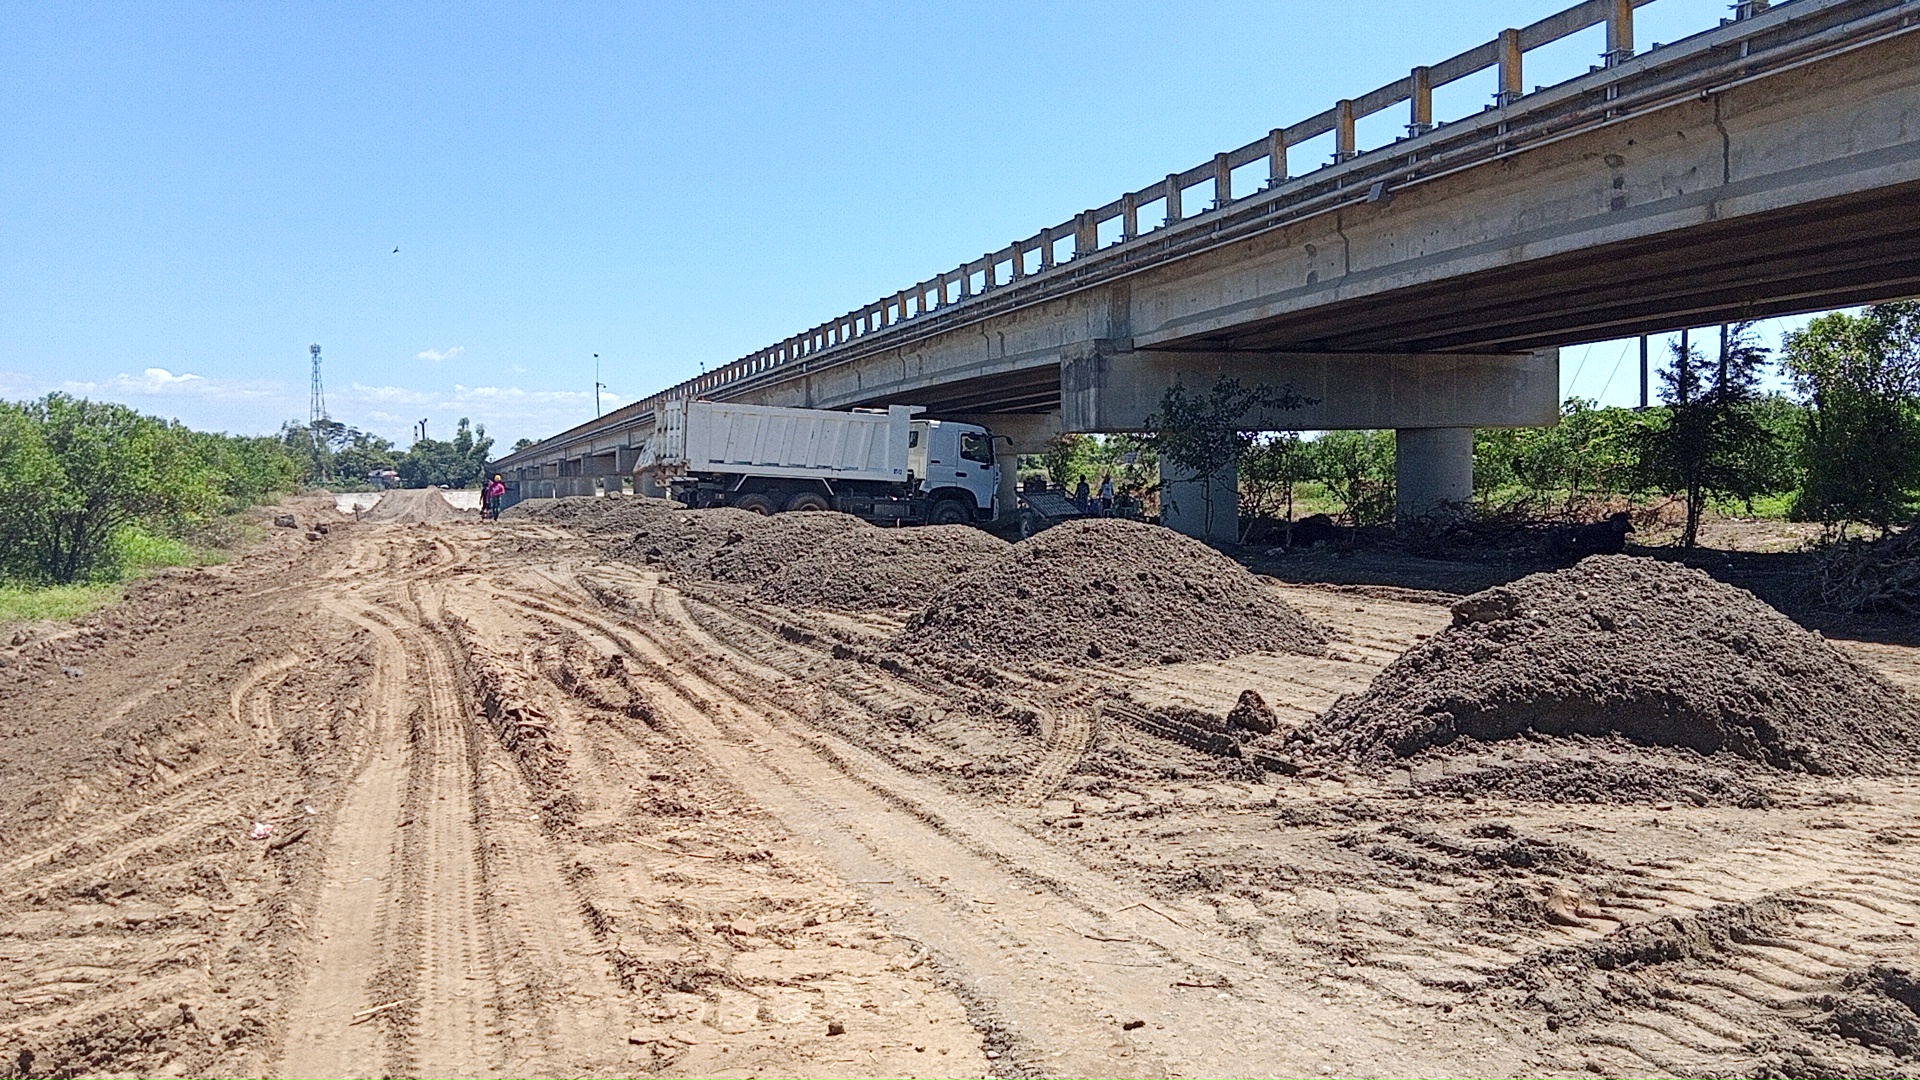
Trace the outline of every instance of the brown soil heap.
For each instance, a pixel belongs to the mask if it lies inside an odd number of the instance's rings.
[[[1018,544],[969,575],[944,587],[909,623],[897,643],[908,650],[971,654],[1002,661],[1043,660],[1074,663],[1092,660],[1119,666],[1211,660],[1258,651],[1317,652],[1327,639],[1324,632],[1238,564],[1201,543],[1168,529],[1113,518],[1065,522]]]
[[[457,520],[473,517],[473,513],[455,508],[438,489],[394,489],[383,494],[373,507],[362,515],[363,521],[380,523],[402,524]]]
[[[764,598],[784,605],[834,607],[862,610],[917,608],[942,586],[973,571],[1007,551],[1012,545],[974,527],[958,525],[884,529],[858,523],[836,534],[831,541],[794,551],[783,561],[765,570],[756,591]],[[751,550],[791,545],[805,537],[797,531],[776,528],[760,531],[739,547]],[[781,517],[813,518],[842,516],[813,513]]]
[[[779,514],[767,517],[732,508],[690,510],[667,500],[631,498],[549,500],[510,516],[563,524],[591,533],[625,535],[610,554],[691,578],[750,586],[763,598],[788,606],[841,608],[857,610],[908,609],[920,606],[939,586],[973,570],[1011,545],[970,526],[876,527],[850,515],[828,511]]]
[[[1920,740],[1920,707],[1876,672],[1843,655],[1750,594],[1691,568],[1642,557],[1592,556],[1568,570],[1534,575],[1464,598],[1455,605],[1453,625],[1388,666],[1363,694],[1343,696],[1322,719],[1323,741],[1359,759],[1411,755],[1466,735],[1479,740],[1505,739],[1530,731],[1547,734],[1622,735],[1642,745],[1682,746],[1704,753],[1726,751],[1779,768],[1821,773],[1885,773],[1909,766]]]

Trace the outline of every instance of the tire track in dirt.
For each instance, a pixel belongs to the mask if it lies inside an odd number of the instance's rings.
[[[1371,1035],[1315,998],[1285,993],[1253,972],[1238,986],[1212,958],[1224,955],[1230,970],[1248,966],[1243,946],[1167,916],[1149,898],[1071,861],[1013,825],[808,724],[771,703],[782,677],[753,658],[734,652],[698,628],[673,591],[661,587],[649,601],[663,621],[611,623],[531,597],[507,597],[615,640],[660,684],[663,706],[718,766],[792,825],[819,835],[823,851],[852,880],[887,881],[893,888],[873,891],[870,902],[931,947],[981,1010],[981,1022],[1014,1058],[1000,1066],[1048,1073],[1126,1075],[1178,1072],[1365,1070],[1367,1060],[1393,1060],[1391,1032]],[[1308,1017],[1287,1038],[1276,1039],[1270,1026],[1275,1009]],[[1153,1032],[1121,1030],[1120,1021],[1133,1012],[1160,1019]]]
[[[373,708],[361,760],[329,828],[320,892],[309,922],[312,951],[307,980],[289,1009],[278,1074],[296,1077],[348,1077],[385,1075],[387,1055],[386,1022],[354,1022],[356,1013],[375,1006],[367,973],[382,969],[394,932],[397,831],[411,763],[401,707],[408,673],[406,651],[391,627],[371,612],[335,602],[334,613],[369,632],[375,644],[375,671],[367,689]]]
[[[1037,708],[1046,719],[1046,743],[1041,760],[1020,783],[1008,800],[1011,806],[1030,809],[1039,807],[1062,783],[1084,756],[1090,744],[1097,715],[1096,692],[1081,687],[1036,704]]]

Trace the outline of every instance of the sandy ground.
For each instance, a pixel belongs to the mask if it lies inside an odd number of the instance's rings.
[[[1612,746],[1518,740],[1489,758],[1384,776],[1268,773],[1185,746],[1140,717],[1158,705],[1221,713],[1254,688],[1288,721],[1308,719],[1449,620],[1444,595],[1376,587],[1272,586],[1338,635],[1327,657],[1264,654],[1146,669],[947,670],[880,651],[905,616],[786,609],[601,558],[581,535],[533,522],[344,523],[327,499],[297,505],[302,523],[228,566],[168,574],[101,615],[0,640],[0,1073],[253,1076],[1731,1075],[1885,1064],[1822,1028],[1835,996],[1874,964],[1920,961],[1920,784],[1747,773],[1748,808],[1686,788],[1617,805],[1502,796],[1470,781],[1489,772],[1645,762]],[[1909,689],[1920,689],[1920,650],[1885,643],[1847,647]]]

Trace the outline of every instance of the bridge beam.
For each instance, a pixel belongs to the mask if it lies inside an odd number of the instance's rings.
[[[1134,350],[1124,341],[1106,340],[1068,349],[1061,366],[1062,427],[1069,432],[1127,432],[1143,430],[1168,389],[1177,384],[1203,393],[1224,376],[1247,386],[1290,387],[1313,403],[1291,411],[1265,410],[1242,420],[1250,430],[1411,429],[1547,426],[1558,422],[1560,389],[1558,349],[1519,354],[1301,353],[1295,352],[1183,352]]]

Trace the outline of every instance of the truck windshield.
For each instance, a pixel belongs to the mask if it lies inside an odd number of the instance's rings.
[[[983,464],[992,464],[994,460],[990,436],[980,433],[963,433],[961,439],[961,458]]]

